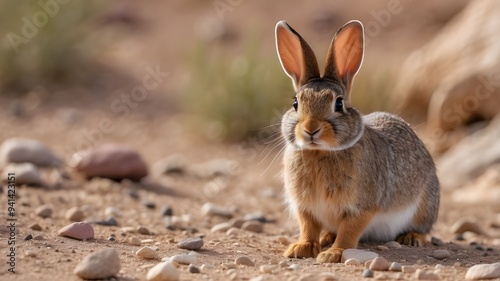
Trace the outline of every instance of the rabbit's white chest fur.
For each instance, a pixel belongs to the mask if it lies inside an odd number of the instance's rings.
[[[405,208],[388,212],[380,212],[374,216],[363,232],[360,240],[379,241],[389,241],[394,240],[396,236],[406,231],[411,224],[418,207],[419,201]],[[310,204],[301,201],[301,208],[308,210],[322,225],[323,229],[327,230],[331,232],[337,233],[341,215],[343,212],[348,211],[355,214],[358,210],[356,206],[346,204],[342,205],[333,203],[331,198],[321,198],[317,197],[315,202]],[[287,200],[291,212],[295,213],[297,209],[297,201],[287,193]]]

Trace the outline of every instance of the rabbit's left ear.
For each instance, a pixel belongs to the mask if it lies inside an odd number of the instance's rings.
[[[347,90],[346,95],[349,95],[353,79],[362,64],[364,51],[364,32],[362,23],[356,20],[354,20],[347,23],[338,30],[330,45],[327,55],[324,77],[343,83]]]

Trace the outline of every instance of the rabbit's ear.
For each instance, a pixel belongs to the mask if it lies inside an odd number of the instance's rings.
[[[330,45],[327,55],[324,77],[338,81],[344,84],[349,95],[353,78],[357,73],[363,61],[364,47],[364,34],[363,25],[358,20],[354,20],[347,23],[338,30]]]
[[[316,58],[311,48],[301,36],[291,27],[284,21],[279,21],[276,26],[276,46],[279,59],[282,66],[285,72],[292,80],[295,91],[298,91],[302,85],[303,85],[312,78],[319,78],[319,70]]]

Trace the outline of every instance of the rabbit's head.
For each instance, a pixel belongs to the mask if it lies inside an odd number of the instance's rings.
[[[351,21],[341,27],[335,35],[328,50],[324,74],[320,76],[317,60],[312,50],[303,38],[283,20],[276,24],[276,45],[279,58],[284,71],[292,80],[296,94],[294,98],[293,108],[284,115],[282,122],[282,133],[287,143],[298,149],[309,149],[334,151],[346,149],[352,146],[362,137],[364,128],[360,113],[351,106],[350,95],[352,82],[362,63],[364,48],[364,34],[362,24],[358,21]]]

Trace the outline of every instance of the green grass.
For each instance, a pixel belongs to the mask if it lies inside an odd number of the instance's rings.
[[[90,80],[96,49],[96,38],[93,34],[97,32],[87,24],[89,19],[100,13],[105,3],[97,1],[70,1],[66,4],[58,4],[59,11],[50,15],[39,6],[38,1],[0,1],[0,34],[2,41],[0,48],[0,89],[6,92],[23,93],[41,84],[60,83],[84,83]],[[33,16],[45,14],[48,19],[45,23],[36,25]],[[32,25],[29,33],[23,32],[28,24],[22,19],[27,19]],[[43,23],[43,17],[39,17],[39,23]]]
[[[210,48],[206,43],[198,43],[188,56],[187,63],[191,78],[183,87],[183,107],[185,111],[200,116],[191,123],[214,139],[234,141],[241,140],[251,135],[255,135],[264,128],[279,122],[280,114],[291,106],[294,93],[289,79],[282,71],[279,62],[274,53],[267,56],[259,54],[257,41],[246,42],[244,49],[241,53],[232,55],[223,47]],[[279,126],[275,126],[277,131]]]

